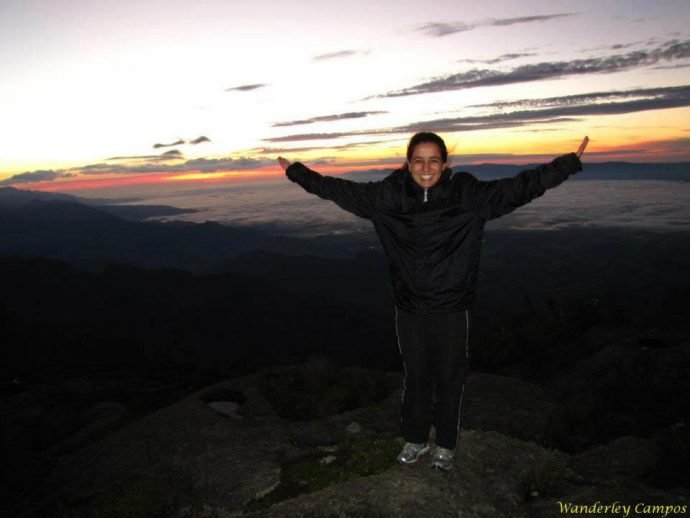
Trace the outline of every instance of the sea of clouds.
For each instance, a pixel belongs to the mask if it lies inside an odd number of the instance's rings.
[[[486,229],[547,231],[578,228],[636,228],[659,232],[690,231],[690,182],[658,180],[581,180],[568,181],[512,213],[488,223]],[[371,231],[371,222],[345,212],[333,203],[309,194],[283,177],[237,181],[232,184],[188,191],[158,192],[139,196],[129,203],[168,205],[198,211],[166,218],[194,222],[214,221],[224,224],[257,226],[291,236],[310,237],[316,235]],[[374,180],[384,175],[375,175]]]

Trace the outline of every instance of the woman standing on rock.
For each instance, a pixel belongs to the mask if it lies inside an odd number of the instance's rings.
[[[297,183],[308,192],[333,201],[347,211],[372,221],[390,263],[398,344],[405,372],[402,397],[401,430],[406,443],[398,458],[399,463],[411,464],[429,450],[428,440],[432,423],[436,431],[436,446],[432,455],[431,467],[447,470],[453,467],[454,451],[459,438],[462,396],[469,355],[470,309],[474,299],[483,229],[487,221],[504,215],[536,198],[582,169],[580,158],[589,140],[585,137],[578,151],[557,158],[550,163],[520,173],[513,177],[492,181],[480,181],[467,172],[453,174],[448,167],[448,152],[443,139],[434,133],[423,132],[413,135],[408,144],[405,164],[381,181],[362,183],[321,175],[298,162],[292,163],[281,157],[277,159],[289,179]]]

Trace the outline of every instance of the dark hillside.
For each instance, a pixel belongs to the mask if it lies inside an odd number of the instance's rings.
[[[126,220],[100,209],[69,201],[55,200],[33,200],[17,208],[0,209],[0,254],[7,256],[44,257],[63,260],[97,272],[113,262],[145,268],[171,268],[205,273],[219,271],[224,262],[236,255],[259,249],[290,254],[300,254],[318,251],[327,255],[345,255],[334,246],[323,242],[275,236],[254,229],[230,227],[210,222],[202,224],[141,222]]]
[[[180,368],[190,371],[211,367],[225,371],[248,368],[306,357],[315,352],[332,356],[335,360],[390,365],[392,355],[381,356],[381,344],[391,342],[390,322],[376,319],[365,311],[342,305],[326,297],[313,298],[270,287],[259,281],[230,273],[201,276],[175,270],[148,271],[125,266],[110,266],[100,275],[82,272],[57,261],[4,258],[0,260],[0,309],[4,334],[1,363],[3,377],[39,377],[64,369],[115,368],[125,365],[150,365],[153,369]],[[329,344],[326,351],[316,344]]]

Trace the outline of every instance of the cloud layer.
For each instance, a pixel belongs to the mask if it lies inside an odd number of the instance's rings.
[[[185,140],[179,139],[177,141],[170,143],[167,144],[159,143],[154,144],[153,147],[155,149],[166,147],[173,147],[179,145],[185,144]]]
[[[16,174],[4,180],[0,181],[0,185],[5,186],[16,184],[31,183],[50,181],[82,175],[87,176],[94,176],[110,174],[151,174],[174,173],[189,173],[193,172],[208,173],[256,169],[270,164],[274,165],[274,160],[259,159],[243,157],[236,158],[228,157],[214,159],[204,158],[190,159],[180,163],[181,153],[172,149],[169,154],[148,156],[118,157],[112,157],[107,160],[127,160],[128,164],[99,163],[63,170],[43,170]],[[133,160],[142,162],[132,164]],[[171,160],[178,163],[169,163]]]
[[[428,36],[442,37],[457,33],[470,31],[483,27],[500,27],[526,23],[543,22],[566,17],[573,16],[575,13],[562,13],[558,14],[529,16],[497,19],[487,19],[471,23],[462,21],[448,22],[432,22],[421,25],[416,30]]]
[[[519,66],[507,71],[488,69],[474,69],[434,79],[403,89],[386,93],[377,97],[396,97],[490,86],[497,86],[553,79],[576,75],[612,73],[690,58],[690,40],[680,41],[674,40],[653,49],[636,51],[623,54],[614,54],[606,56],[568,61],[544,62]]]
[[[524,57],[531,57],[537,55],[536,53],[523,52],[521,53],[506,53],[494,58],[484,59],[481,60],[477,59],[464,59],[458,60],[458,62],[469,63],[476,64],[474,63],[487,64],[495,64]]]
[[[570,228],[598,228],[607,227],[669,231],[690,230],[690,183],[651,180],[621,181],[584,179],[579,175],[573,180],[568,180],[564,186],[550,190],[542,197],[508,215],[491,222],[488,229],[540,230],[547,231]],[[308,237],[335,232],[373,232],[369,222],[345,212],[331,202],[314,197],[281,178],[247,186],[241,183],[215,188],[211,191],[200,190],[189,194],[185,203],[199,211],[176,216],[177,219],[202,223],[210,220],[236,225],[278,225],[281,234]],[[180,199],[175,194],[156,193],[140,202],[155,205],[177,205]],[[345,179],[378,180],[390,173],[388,169],[379,173],[374,172],[345,175]],[[481,172],[469,165],[462,168],[481,178]]]
[[[273,124],[272,127],[280,127],[310,124],[320,122],[328,122],[347,119],[355,119],[367,117],[373,115],[389,113],[386,111],[364,111],[362,112],[348,112],[346,113],[318,116],[307,119],[291,121],[278,122]]]
[[[243,170],[254,169],[266,165],[268,161],[244,157],[236,158],[224,157],[215,159],[203,158],[192,159],[177,163],[169,164],[156,162],[129,165],[107,164],[102,163],[89,165],[69,170],[70,172],[84,175],[119,174],[169,173],[184,173],[189,172],[212,173],[222,171]]]
[[[268,86],[267,84],[263,83],[256,83],[250,84],[242,85],[231,87],[225,89],[226,92],[237,91],[242,92],[251,91]]]
[[[211,140],[205,136],[202,135],[194,139],[187,141],[183,139],[179,139],[174,142],[168,144],[158,143],[154,144],[153,147],[155,149],[178,146],[179,145],[190,144],[194,145],[206,142],[211,142]]]
[[[358,55],[367,55],[369,51],[361,51],[350,49],[338,51],[317,55],[312,58],[313,61],[319,61],[335,59],[344,58],[350,57]]]
[[[48,170],[36,170],[38,171],[27,172],[14,175],[11,177],[4,180],[0,181],[0,186],[7,186],[19,183],[31,183],[55,180],[59,178],[65,178],[74,176],[74,174],[62,171]]]
[[[417,131],[430,130],[441,132],[470,131],[572,121],[579,117],[630,113],[642,111],[690,106],[690,85],[674,87],[643,89],[623,91],[595,92],[587,94],[537,99],[528,99],[473,106],[491,108],[495,112],[482,115],[448,117],[433,119],[407,125],[373,130],[325,133],[302,133],[264,139],[272,143],[282,142],[324,140],[353,136],[396,134],[409,134]]]

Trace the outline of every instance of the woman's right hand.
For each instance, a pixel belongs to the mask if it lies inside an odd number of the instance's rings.
[[[278,157],[278,161],[281,167],[285,172],[287,169],[291,164],[289,161],[282,157]]]

